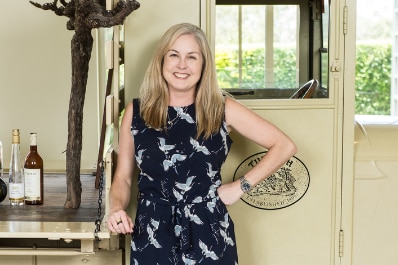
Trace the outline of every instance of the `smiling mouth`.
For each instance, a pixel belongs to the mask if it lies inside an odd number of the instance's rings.
[[[189,74],[175,73],[173,74],[178,78],[184,79],[190,76],[189,75]]]

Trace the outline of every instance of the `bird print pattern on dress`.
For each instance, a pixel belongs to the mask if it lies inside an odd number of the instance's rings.
[[[134,109],[131,130],[135,145],[135,159],[140,172],[138,178],[139,197],[134,229],[131,240],[131,264],[138,265],[237,265],[238,261],[235,241],[234,226],[226,207],[220,199],[217,193],[217,189],[221,184],[220,171],[232,143],[224,120],[219,132],[206,139],[202,137],[196,138],[196,117],[194,104],[184,107],[168,107],[168,117],[179,117],[165,130],[156,130],[147,126],[140,116],[138,99],[133,100]]]

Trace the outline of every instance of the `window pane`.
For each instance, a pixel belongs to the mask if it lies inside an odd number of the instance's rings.
[[[325,20],[320,19],[314,22],[311,12],[318,7],[308,7],[308,3],[298,1],[296,5],[216,5],[216,12],[215,57],[219,83],[221,87],[236,95],[247,95],[242,98],[289,98],[305,83],[314,78],[327,84],[327,60],[328,56],[327,49],[327,33],[323,32],[324,27],[328,31],[328,15]],[[326,85],[317,92],[315,97],[328,97]],[[316,12],[320,13],[320,7]],[[322,27],[322,21],[326,22]]]
[[[356,63],[356,83],[355,108],[356,114],[377,115],[398,115],[391,112],[391,97],[394,92],[390,89],[398,86],[396,78],[392,78],[392,71],[396,75],[396,68],[392,64],[397,57],[396,52],[392,53],[393,33],[394,5],[394,1],[382,1],[376,2],[369,0],[357,1],[357,25],[366,25],[366,27],[357,26]]]
[[[216,10],[217,15],[216,38],[216,59],[220,83],[223,88],[249,88],[253,89],[272,88],[294,88],[297,82],[296,71],[296,63],[297,7],[295,6],[240,6],[219,6]],[[287,15],[290,19],[286,21]],[[268,21],[271,25],[267,26]]]

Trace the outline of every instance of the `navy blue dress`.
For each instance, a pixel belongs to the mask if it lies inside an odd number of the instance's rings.
[[[154,129],[146,126],[140,116],[139,105],[139,100],[133,99],[133,116],[131,130],[135,145],[135,158],[140,171],[138,178],[139,197],[134,229],[131,241],[131,264],[136,265],[234,265],[238,264],[234,225],[224,205],[217,194],[217,189],[221,184],[220,171],[232,144],[224,121],[218,133],[214,134],[206,140],[202,138],[196,139],[195,108],[194,104],[184,107],[168,107],[169,120],[173,122],[168,125],[167,131]]]

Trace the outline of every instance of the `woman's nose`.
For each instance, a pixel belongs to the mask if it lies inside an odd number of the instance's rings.
[[[177,66],[177,67],[181,68],[185,68],[186,67],[186,63],[184,58],[180,58],[178,63]]]

